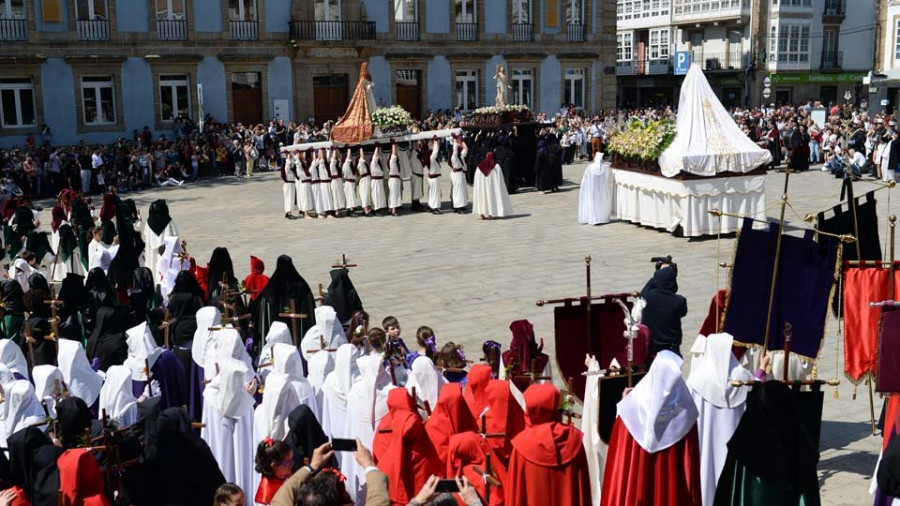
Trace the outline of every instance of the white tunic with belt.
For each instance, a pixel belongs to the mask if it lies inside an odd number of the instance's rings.
[[[428,174],[428,206],[433,210],[440,210],[442,197],[440,183],[441,169],[440,164],[437,159],[438,155],[437,145],[434,150],[433,148],[429,161],[430,163]]]
[[[400,165],[398,160],[399,156],[392,154],[389,161],[389,175],[388,186],[389,190],[388,203],[388,207],[392,209],[400,208],[402,205],[402,179]]]
[[[357,176],[355,173],[354,175],[352,157],[348,156],[343,163],[342,167],[343,183],[343,191],[345,198],[346,209],[353,209],[361,206],[359,194],[357,191]]]
[[[384,170],[381,158],[377,151],[372,157],[370,164],[371,184],[371,195],[373,207],[376,211],[387,207],[387,198],[384,186]]]
[[[467,149],[461,149],[459,142],[454,142],[453,145],[451,159],[451,190],[452,204],[454,209],[466,208],[468,204],[468,192],[466,180],[466,169],[463,161],[467,153]]]

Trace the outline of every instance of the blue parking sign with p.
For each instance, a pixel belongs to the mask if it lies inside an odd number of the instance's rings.
[[[691,55],[690,51],[681,51],[676,53],[675,57],[674,74],[677,75],[685,75],[688,71],[691,64]]]

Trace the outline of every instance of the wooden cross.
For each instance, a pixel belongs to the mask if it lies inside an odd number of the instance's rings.
[[[479,435],[483,438],[491,438],[506,437],[506,432],[496,433],[487,433],[487,422],[485,414],[481,414],[480,419],[480,428]]]
[[[251,314],[247,314],[239,316],[226,317],[223,312],[220,324],[221,325],[208,327],[208,331],[219,331],[229,329],[228,324],[232,324],[233,325],[240,322],[241,320],[245,320],[251,318]]]
[[[332,266],[333,269],[337,269],[340,268],[344,269],[353,268],[358,266],[358,264],[352,264],[348,263],[348,260],[345,254],[342,253],[341,260],[338,264],[337,260]]]
[[[395,367],[395,362],[392,356],[391,358],[388,359],[389,367],[389,371],[392,383],[395,387],[399,386],[396,374]]]
[[[552,378],[548,376],[542,376],[537,369],[537,359],[532,359],[530,371],[521,375],[516,376],[512,379],[526,379],[533,383],[540,380],[551,380]]]
[[[171,326],[177,322],[177,318],[169,318],[170,314],[167,308],[164,313],[164,320],[162,324],[157,328],[163,331],[164,341],[163,345],[165,349],[170,349],[170,345],[169,340],[170,330]]]
[[[327,295],[323,287],[323,283],[319,283],[318,286],[318,296],[315,297],[315,301],[319,306],[324,305],[326,296]]]
[[[415,387],[411,387],[411,396],[417,408],[422,409],[426,412],[427,416],[430,417],[432,413],[430,405],[428,400],[423,400],[422,405],[417,402],[418,397],[417,396],[417,392]]]
[[[491,487],[500,487],[502,486],[501,482],[494,477],[491,462],[491,457],[490,453],[485,453],[485,469],[482,469],[478,466],[473,466],[473,470],[478,473],[481,474],[485,481],[485,502],[490,505]]]
[[[309,316],[302,313],[298,313],[296,307],[296,301],[292,299],[290,301],[290,312],[286,313],[282,312],[278,313],[278,317],[290,319],[292,340],[295,347],[298,345],[298,320],[305,319]],[[325,349],[324,336],[320,336],[322,343],[322,348]]]
[[[49,300],[45,300],[44,303],[49,305],[51,310],[51,330],[52,332],[50,338],[55,342],[58,355],[58,346],[59,327],[60,319],[58,315],[58,308],[64,305],[64,301],[60,300],[53,296],[53,298]]]

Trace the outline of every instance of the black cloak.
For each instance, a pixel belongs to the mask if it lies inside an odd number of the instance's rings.
[[[123,364],[128,356],[128,347],[125,334],[125,322],[120,308],[105,306],[98,311],[94,327],[87,344],[87,355],[90,360],[99,359],[101,370],[106,371],[110,366]]]
[[[311,459],[314,450],[329,440],[328,439],[315,415],[307,405],[301,405],[292,410],[288,417],[288,425],[289,431],[284,441],[293,449],[294,471],[300,468],[306,458]]]
[[[675,267],[666,267],[657,270],[641,291],[641,296],[646,300],[647,304],[643,312],[643,323],[650,330],[652,342],[656,349],[671,349],[676,353],[680,353],[678,349],[682,342],[682,335],[681,320],[687,313],[687,303],[685,298],[677,293],[677,272]]]
[[[340,322],[344,324],[347,323],[355,312],[363,310],[363,305],[357,292],[349,276],[349,270],[344,268],[330,270],[331,282],[327,290],[326,304],[332,306]]]
[[[162,233],[171,221],[171,218],[167,204],[164,199],[159,199],[151,203],[147,220],[147,225],[157,236]]]
[[[278,317],[278,313],[289,310],[291,300],[295,302],[297,311],[308,316],[299,321],[299,333],[298,340],[304,335],[307,330],[315,325],[314,311],[316,306],[313,294],[309,286],[295,268],[290,257],[286,255],[280,255],[277,260],[275,269],[266,286],[254,302],[251,308],[256,319],[257,327],[260,336],[265,336],[273,321],[282,321],[290,326],[290,320]]]

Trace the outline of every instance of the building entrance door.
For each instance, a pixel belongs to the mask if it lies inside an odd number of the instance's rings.
[[[262,98],[261,91],[260,74],[253,72],[241,72],[237,73],[232,73],[232,101],[233,121],[238,122],[244,125],[255,125],[262,122]]]
[[[329,75],[313,76],[314,106],[315,122],[322,123],[329,120],[336,121],[343,116],[347,109],[348,103],[348,78],[347,74],[331,74]]]
[[[413,119],[421,119],[421,101],[420,78],[420,72],[412,70],[398,70],[396,73],[396,103],[408,111]]]

